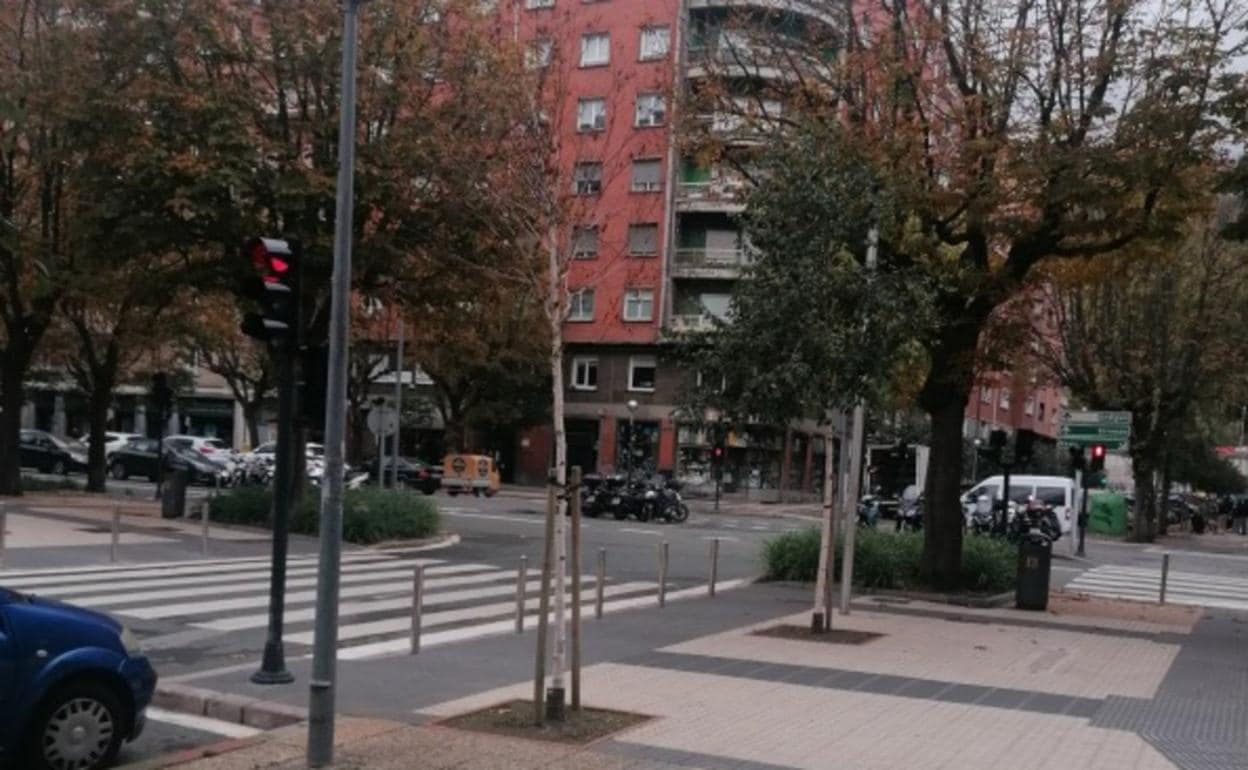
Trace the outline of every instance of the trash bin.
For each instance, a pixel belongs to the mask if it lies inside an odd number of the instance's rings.
[[[165,478],[162,499],[162,518],[178,518],[185,516],[186,496],[188,481],[188,474],[186,470],[178,469],[167,473]]]
[[[1016,596],[1016,608],[1043,611],[1047,609],[1050,581],[1052,549],[1052,543],[1046,535],[1033,531],[1024,536],[1020,542],[1017,569]]]

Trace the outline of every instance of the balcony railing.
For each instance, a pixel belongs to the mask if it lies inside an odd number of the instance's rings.
[[[747,250],[741,247],[731,248],[718,248],[694,247],[692,248],[676,248],[675,253],[675,262],[678,266],[698,268],[738,268],[748,265],[752,260]]]
[[[695,202],[724,203],[742,203],[744,198],[745,186],[744,180],[735,176],[727,176],[704,181],[679,181],[679,197],[682,201]]]
[[[670,324],[671,331],[678,333],[712,331],[715,327],[715,319],[709,314],[687,314],[672,316]]]

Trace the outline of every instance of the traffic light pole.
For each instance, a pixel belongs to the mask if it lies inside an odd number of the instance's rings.
[[[1076,472],[1076,485],[1080,492],[1080,509],[1077,516],[1078,538],[1076,556],[1085,558],[1085,540],[1087,517],[1087,501],[1089,489],[1088,481],[1091,475],[1081,470]]]
[[[261,666],[251,677],[252,682],[258,684],[284,684],[293,682],[294,677],[286,668],[282,635],[284,610],[289,512],[292,488],[293,452],[295,424],[294,413],[295,385],[295,351],[291,343],[278,349],[278,434],[276,447],[272,519],[273,530],[268,628]]]
[[[323,767],[333,761],[335,714],[335,683],[338,634],[338,616],[344,475],[344,449],[346,406],[346,375],[349,345],[351,267],[356,101],[355,95],[357,18],[362,0],[344,0],[343,7],[341,94],[335,235],[331,289],[331,309],[324,440],[325,458],[320,515],[320,543],[312,671],[310,685],[307,760],[309,767]]]

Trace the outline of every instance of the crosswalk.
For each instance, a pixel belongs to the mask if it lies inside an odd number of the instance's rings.
[[[1198,573],[1171,571],[1167,574],[1166,603],[1248,611],[1248,579]],[[1066,590],[1100,597],[1155,602],[1160,599],[1160,570],[1155,568],[1120,566],[1101,566],[1083,572],[1066,586]]]
[[[419,566],[424,568],[421,648],[515,631],[517,571],[483,563],[459,563],[412,553],[359,550],[342,556],[339,618],[340,659],[355,659],[406,652],[410,643],[413,572]],[[268,621],[269,564],[267,558],[242,558],[0,573],[0,585],[139,621],[139,629],[160,628],[143,640],[158,649],[164,640],[181,640],[197,631],[207,635],[254,631],[261,637]],[[313,645],[317,560],[315,555],[290,556],[287,571],[284,638],[293,647]],[[657,583],[645,581],[607,581],[603,585],[604,613],[657,604]],[[536,569],[526,572],[524,628],[536,628],[541,577]],[[594,574],[581,576],[584,617],[592,619],[596,590]],[[669,583],[668,600],[706,594],[705,585],[674,589]],[[720,590],[735,587],[736,582],[720,582]]]

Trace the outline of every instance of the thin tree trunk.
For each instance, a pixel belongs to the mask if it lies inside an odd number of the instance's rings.
[[[112,402],[112,377],[103,376],[98,370],[93,373],[93,381],[88,403],[89,421],[89,434],[87,488],[88,492],[106,492],[107,463],[105,441],[107,426],[108,411]]]
[[[960,576],[964,521],[960,500],[960,483],[962,472],[962,434],[966,397],[951,394],[940,407],[931,412],[932,430],[932,442],[926,480],[924,522],[924,547],[921,564],[921,575],[928,585],[939,586],[955,586]]]
[[[261,405],[261,401],[243,401],[242,404],[244,419],[248,436],[249,444],[253,449],[260,445],[259,432],[259,416]]]
[[[552,657],[552,687],[563,688],[563,677],[567,659],[566,589],[567,535],[565,519],[567,472],[567,451],[564,420],[564,396],[562,358],[563,285],[560,267],[557,231],[552,227],[549,236],[549,283],[548,312],[551,336],[550,369],[552,381],[552,413],[555,456],[555,483],[560,493],[557,508],[553,513],[555,517],[555,610],[554,645]]]
[[[25,401],[24,381],[29,357],[13,353],[11,347],[0,366],[0,495],[21,495],[20,444],[21,414]]]

